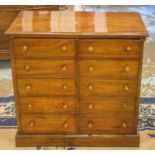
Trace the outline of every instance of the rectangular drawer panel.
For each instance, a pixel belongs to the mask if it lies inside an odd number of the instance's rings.
[[[91,97],[91,96],[95,97],[100,96],[109,97],[107,96],[116,97],[114,96],[122,97],[126,97],[130,96],[134,97],[138,94],[136,94],[137,85],[137,81],[135,80],[112,80],[92,79],[81,79],[80,82],[80,96],[83,97]]]
[[[76,120],[74,115],[22,115],[21,117],[21,121],[22,131],[25,133],[33,133],[37,134],[42,133],[65,133],[67,134],[76,133]]]
[[[94,113],[98,114],[96,113],[111,112],[125,112],[123,113],[130,112],[135,112],[136,104],[136,99],[132,98],[104,98],[99,100],[95,99],[83,100],[80,101],[80,112],[87,113]]]
[[[107,57],[105,56],[116,57],[121,57],[119,56],[128,57],[137,57],[139,56],[140,46],[139,40],[121,39],[81,39],[79,44],[80,52],[80,56],[97,56],[102,57],[100,56]]]
[[[18,91],[19,95],[74,95],[76,94],[75,81],[76,80],[68,79],[18,79],[17,81]]]
[[[132,114],[133,115],[128,115],[124,116],[119,114],[105,114],[103,115],[81,115],[80,118],[80,133],[83,134],[89,134],[87,133],[94,134],[136,134],[136,123],[134,119],[135,116]]]
[[[119,77],[134,77],[138,76],[138,61],[134,60],[81,60],[80,63],[80,75],[83,76],[101,76],[108,77],[106,76]]]
[[[22,113],[26,112],[29,113],[44,113],[61,112],[76,112],[76,98],[72,97],[62,97],[64,98],[58,97],[19,97],[18,102],[20,104],[20,108]]]
[[[41,76],[58,75],[64,76],[66,75],[75,76],[75,60],[61,60],[43,59],[17,59],[16,62],[16,74],[19,75],[36,75]]]
[[[18,58],[23,57],[21,58],[30,57],[41,58],[45,57],[62,56],[75,56],[75,41],[72,39],[39,39],[33,38],[35,39],[15,39],[14,42],[14,47],[15,56]]]

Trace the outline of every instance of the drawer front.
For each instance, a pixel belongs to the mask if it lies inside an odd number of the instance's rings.
[[[102,57],[100,56],[120,57],[118,56],[138,57],[140,53],[139,54],[140,48],[140,44],[138,40],[120,39],[81,39],[79,44],[80,52],[80,56],[97,56]]]
[[[76,112],[76,98],[72,97],[62,97],[64,98],[58,97],[60,98],[54,97],[19,97],[18,102],[20,104],[20,108],[22,113],[47,113],[62,112],[69,113],[67,112],[72,112],[72,113]]]
[[[115,77],[113,76],[122,77],[134,77],[138,76],[138,61],[134,60],[81,60],[80,63],[80,75],[83,76],[103,76],[105,77],[110,76]]]
[[[19,75],[34,75],[41,76],[58,75],[64,76],[67,75],[71,76],[75,76],[75,60],[61,60],[43,59],[45,60],[37,59],[17,59],[16,62],[16,74]]]
[[[17,81],[18,91],[19,95],[74,95],[76,94],[75,81],[76,80],[68,79],[18,79]]]
[[[80,112],[83,113],[94,113],[98,114],[96,113],[111,112],[119,112],[123,113],[130,112],[135,112],[136,104],[136,99],[132,98],[103,98],[105,99],[97,100],[93,99],[89,100],[84,100],[80,101]]]
[[[92,79],[81,79],[80,82],[80,96],[83,97],[94,97],[101,96],[106,97],[110,96],[113,97],[117,96],[122,97],[127,97],[129,96],[136,97],[137,81],[135,80],[104,80],[100,79],[96,80]]]
[[[76,125],[75,116],[71,115],[22,115],[21,117],[21,121],[22,131],[25,133],[33,133],[37,134],[42,133],[65,133],[67,134],[76,133]]]
[[[75,56],[75,41],[72,39],[38,39],[34,38],[36,39],[15,39],[14,42],[14,48],[15,56],[18,58],[32,57],[37,58],[37,57],[40,58],[58,56]]]
[[[134,114],[123,116],[122,116],[119,114],[107,114],[103,115],[81,115],[80,118],[80,133],[83,134],[136,134],[136,123],[134,119]]]

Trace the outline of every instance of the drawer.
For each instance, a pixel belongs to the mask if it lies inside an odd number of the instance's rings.
[[[122,113],[131,112],[135,112],[136,104],[136,99],[132,98],[102,98],[104,99],[99,99],[83,100],[80,101],[80,112],[83,113],[94,113],[98,114],[96,113],[111,112],[118,112]]]
[[[137,77],[138,75],[138,61],[134,60],[80,60],[80,75],[83,76],[102,76],[106,77],[110,76],[115,77]]]
[[[123,97],[123,96],[127,97],[129,96],[136,97],[137,93],[136,94],[137,84],[137,80],[111,80],[95,79],[81,79],[80,82],[80,96],[83,97],[95,97],[99,96],[108,97],[108,96],[113,97]]]
[[[67,113],[68,112],[72,112],[72,113],[76,112],[76,98],[72,97],[62,97],[64,98],[58,97],[60,98],[54,97],[19,97],[18,100],[19,105],[20,103],[20,108],[22,113],[50,113],[59,112],[63,112]]]
[[[13,48],[15,53],[15,56],[18,58],[32,57],[37,58],[44,58],[56,56],[75,56],[75,41],[72,39],[39,39],[33,38],[35,39],[16,39],[14,40],[14,44]]]
[[[16,66],[15,64],[16,70],[16,74],[19,75],[33,75],[42,76],[59,75],[64,76],[66,75],[71,76],[75,76],[75,60],[60,60],[44,59],[45,60],[39,59],[16,59]]]
[[[19,95],[76,95],[75,80],[69,79],[17,79],[17,81],[18,91]]]
[[[96,115],[81,115],[80,118],[80,133],[83,134],[116,134],[136,134],[137,130],[136,129],[136,123],[134,114],[130,115],[128,115],[124,116],[119,114],[114,114]]]
[[[80,52],[80,56],[87,56],[110,57],[122,57],[120,56],[127,57],[138,57],[140,53],[139,54],[140,48],[140,44],[139,40],[121,39],[81,39],[79,44]]]
[[[63,133],[61,134],[65,133],[67,134],[76,133],[76,120],[74,115],[22,115],[21,118],[21,123],[22,131],[25,133],[33,133],[37,134],[42,133],[58,133],[56,134]]]

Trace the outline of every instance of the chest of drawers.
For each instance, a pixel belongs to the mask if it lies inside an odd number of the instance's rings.
[[[17,115],[17,124],[18,130],[16,136],[16,145],[19,146],[125,146],[139,146],[138,121],[139,101],[143,48],[143,44],[148,33],[138,13],[85,12],[29,11],[24,11],[19,14],[6,33],[12,40],[12,61],[14,88],[15,92]]]

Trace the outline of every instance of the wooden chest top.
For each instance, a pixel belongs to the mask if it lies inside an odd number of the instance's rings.
[[[18,15],[16,19],[12,24],[6,33],[7,35],[11,35],[18,36],[16,35],[33,36],[47,36],[52,35],[52,37],[57,36],[55,37],[62,36],[74,37],[72,36],[80,37],[93,36],[98,37],[96,36],[107,37],[128,37],[126,38],[133,37],[144,37],[148,36],[148,34],[143,23],[139,14],[138,13],[130,12],[84,12],[62,11],[23,11],[18,14]]]

